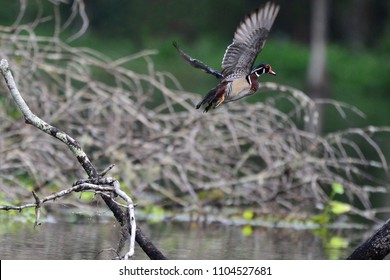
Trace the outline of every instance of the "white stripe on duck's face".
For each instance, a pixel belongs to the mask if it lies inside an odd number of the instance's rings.
[[[263,74],[267,73],[275,76],[276,74],[272,69],[270,65],[269,64],[261,63],[250,73],[253,74],[253,73],[258,77]]]

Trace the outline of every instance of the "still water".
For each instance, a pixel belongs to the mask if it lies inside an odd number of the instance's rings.
[[[281,229],[271,228],[254,228],[249,235],[244,233],[242,227],[234,226],[224,226],[216,224],[203,225],[187,223],[172,223],[162,222],[158,224],[151,225],[139,223],[144,232],[169,259],[296,259],[300,260],[313,259],[345,259],[363,239],[368,237],[369,232],[366,233],[354,230],[337,230],[321,236],[309,230]],[[33,223],[17,223],[13,221],[2,221],[0,228],[0,259],[110,259],[114,257],[110,248],[116,248],[120,237],[119,228],[115,221],[97,222],[88,219],[80,223],[59,222],[53,223],[45,222],[34,230]],[[135,259],[146,259],[148,258],[137,245]],[[334,236],[343,242],[332,244]]]

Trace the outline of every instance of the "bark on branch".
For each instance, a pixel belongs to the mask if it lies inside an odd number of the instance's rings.
[[[385,258],[390,252],[390,219],[368,239],[355,250],[347,259],[350,260],[381,260]]]

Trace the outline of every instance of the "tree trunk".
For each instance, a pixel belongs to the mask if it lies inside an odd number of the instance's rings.
[[[325,98],[328,96],[327,77],[326,73],[327,63],[327,49],[326,45],[327,39],[328,11],[328,0],[317,0],[311,2],[311,25],[310,48],[310,57],[307,76],[308,82],[308,93],[313,99],[320,98]],[[306,125],[306,131],[321,133],[322,127],[323,111],[320,106],[310,112],[310,118]]]

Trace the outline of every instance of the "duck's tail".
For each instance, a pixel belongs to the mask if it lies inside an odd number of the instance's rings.
[[[224,86],[218,85],[218,86],[209,91],[207,95],[196,105],[196,109],[198,109],[203,105],[207,104],[204,110],[206,114],[212,107],[215,108],[221,104],[223,102],[224,98]]]

